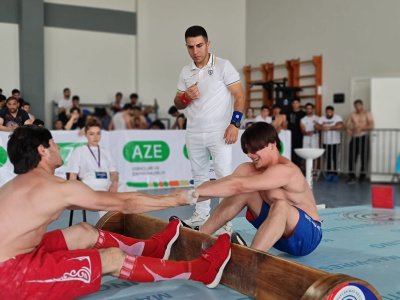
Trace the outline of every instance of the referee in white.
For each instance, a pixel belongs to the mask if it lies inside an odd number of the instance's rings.
[[[240,75],[228,60],[217,57],[209,52],[210,44],[206,30],[200,26],[191,26],[186,30],[185,35],[186,46],[192,62],[182,68],[179,78],[178,89],[174,102],[177,109],[186,109],[187,121],[186,140],[195,186],[209,180],[210,160],[211,155],[214,169],[217,179],[232,174],[232,145],[237,141],[239,128],[243,113],[245,102],[243,91],[240,82]],[[200,226],[208,219],[210,212],[210,200],[196,204],[195,211],[190,219],[184,221],[191,226]],[[231,223],[224,226],[225,231],[232,232]]]

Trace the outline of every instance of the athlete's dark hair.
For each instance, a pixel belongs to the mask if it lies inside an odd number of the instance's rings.
[[[38,146],[42,145],[46,148],[50,147],[49,139],[52,139],[52,135],[48,129],[34,125],[24,125],[16,128],[10,137],[7,146],[7,150],[9,158],[14,167],[14,172],[17,174],[23,174],[35,168],[39,164],[41,157],[38,152]]]
[[[326,106],[325,110],[330,110],[334,111],[334,107],[332,106]]]
[[[354,105],[359,104],[363,104],[363,101],[360,99],[358,99],[354,101],[353,104]]]
[[[245,154],[250,153],[254,153],[262,149],[271,143],[276,143],[277,148],[280,153],[282,146],[277,132],[275,128],[270,124],[263,122],[256,122],[249,127],[245,130],[241,137],[241,145],[242,149]]]
[[[202,36],[207,43],[208,39],[208,36],[206,31],[203,27],[198,25],[195,25],[188,28],[185,33],[185,42],[188,37],[195,37]]]

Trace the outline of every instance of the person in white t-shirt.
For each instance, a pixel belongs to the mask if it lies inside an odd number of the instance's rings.
[[[71,96],[71,92],[69,88],[64,88],[63,91],[63,98],[58,101],[58,105],[59,113],[67,113],[72,106],[72,102],[70,98]]]
[[[118,173],[110,152],[99,144],[101,139],[101,123],[95,118],[91,118],[85,126],[85,135],[88,142],[86,145],[76,148],[69,159],[68,165],[69,179],[72,180],[80,180],[91,188],[96,191],[102,191],[117,192],[118,188]],[[107,212],[99,211],[100,218]]]
[[[319,134],[315,127],[315,125],[319,123],[319,118],[314,112],[314,105],[310,103],[305,104],[305,110],[306,116],[305,116],[301,119],[300,124],[303,135],[303,148],[319,148]]]
[[[133,109],[132,105],[130,103],[126,103],[123,107],[122,111],[115,113],[111,121],[109,126],[109,130],[119,130],[132,129]]]
[[[316,128],[321,131],[322,135],[322,144],[325,151],[324,155],[327,162],[327,175],[326,179],[329,181],[338,181],[338,177],[337,173],[338,167],[338,156],[339,148],[341,141],[341,131],[343,127],[343,120],[341,116],[334,114],[334,106],[327,106],[325,110],[325,116],[321,116],[317,125],[316,124]]]
[[[212,158],[214,171],[217,178],[221,178],[232,173],[232,144],[236,143],[244,108],[244,96],[238,72],[228,60],[217,57],[209,52],[210,44],[206,30],[200,26],[192,26],[185,31],[185,39],[187,50],[192,62],[183,67],[179,77],[177,94],[174,100],[175,106],[179,109],[186,109],[185,113],[187,117],[186,140],[195,186],[209,180],[210,162],[210,153]],[[191,226],[200,226],[208,219],[210,211],[210,201],[206,201],[196,204],[196,209],[192,217],[184,221]],[[229,223],[227,227],[232,227]]]
[[[261,114],[255,117],[254,122],[265,122],[271,124],[272,122],[271,112],[269,107],[265,105],[264,104],[261,108],[260,113]]]

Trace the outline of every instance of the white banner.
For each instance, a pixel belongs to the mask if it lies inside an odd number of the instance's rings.
[[[177,130],[124,130],[120,131],[102,131],[101,145],[110,150],[119,171],[122,190],[131,190],[139,188],[180,187],[192,184],[191,168],[185,145],[185,131]],[[78,131],[51,131],[55,142],[59,145],[61,155],[64,161],[64,165],[56,170],[56,175],[65,179],[66,165],[71,154],[75,148],[85,144],[87,139],[83,136],[79,136]],[[0,131],[0,186],[15,176],[13,172],[13,167],[10,163],[6,151],[6,145],[9,133]],[[248,157],[242,152],[240,145],[240,131],[239,141],[233,147],[233,169],[243,162],[249,161]],[[279,135],[284,148],[283,155],[290,159],[291,139],[290,131],[282,131]],[[212,165],[210,161],[210,178],[214,178]]]

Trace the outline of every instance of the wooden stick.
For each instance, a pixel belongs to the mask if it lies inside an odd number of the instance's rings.
[[[328,299],[343,286],[349,283],[356,283],[360,284],[370,291],[377,299],[381,299],[377,291],[368,282],[341,274],[332,274],[310,267],[243,246],[232,244],[232,254],[231,259],[227,265],[220,283],[249,296],[258,299],[275,299],[279,300],[296,299],[307,300]],[[142,239],[148,239],[152,234],[162,231],[167,223],[161,220],[145,215],[125,215],[114,212],[109,212],[99,220],[96,226],[102,229]],[[212,245],[216,238],[187,228],[182,227],[179,236],[172,249],[170,259],[175,260],[191,260],[199,257],[202,247]]]

